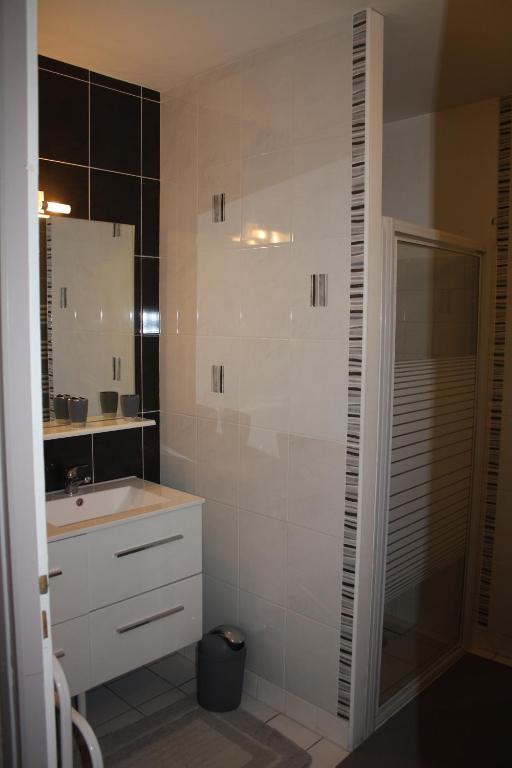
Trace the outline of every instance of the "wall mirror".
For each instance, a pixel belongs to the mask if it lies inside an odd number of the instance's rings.
[[[40,220],[40,277],[43,417],[45,422],[54,421],[53,397],[58,394],[88,397],[88,422],[112,417],[103,416],[100,402],[100,391],[115,391],[121,394],[135,393],[134,303],[134,226],[55,216]]]

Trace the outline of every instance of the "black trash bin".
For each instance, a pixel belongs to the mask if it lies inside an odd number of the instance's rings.
[[[225,625],[220,625],[212,630],[202,638],[198,645],[197,660],[197,697],[199,705],[208,710],[219,712],[232,710],[238,708],[241,701],[246,650],[245,639],[242,632],[236,627]]]

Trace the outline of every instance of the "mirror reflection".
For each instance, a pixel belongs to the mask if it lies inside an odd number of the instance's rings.
[[[55,396],[60,395],[88,398],[88,421],[116,417],[112,410],[112,398],[99,397],[101,392],[116,392],[120,395],[135,393],[134,337],[134,225],[123,224],[59,217],[40,219],[40,273],[43,417],[46,422],[55,420]],[[117,404],[117,416],[122,414]]]

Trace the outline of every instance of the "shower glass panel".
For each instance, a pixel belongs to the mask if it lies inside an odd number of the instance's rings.
[[[379,704],[383,704],[460,644],[466,547],[471,497],[476,387],[476,365],[478,322],[479,259],[476,255],[433,247],[410,241],[398,241],[396,272],[396,316],[391,463],[387,541],[384,616]]]

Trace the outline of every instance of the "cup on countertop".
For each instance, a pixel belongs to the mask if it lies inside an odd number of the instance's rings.
[[[88,409],[88,399],[83,397],[71,397],[68,401],[69,413],[70,421],[73,426],[85,426],[86,424]]]
[[[53,402],[56,424],[62,425],[69,424],[70,420],[68,402],[70,397],[68,394],[62,395],[63,394],[58,394],[54,397]]]
[[[117,391],[100,391],[100,403],[102,414],[103,416],[108,417],[115,418],[117,413],[119,396]]]
[[[138,394],[125,394],[120,396],[121,408],[122,413],[123,417],[128,418],[136,418],[138,414],[139,408],[139,401],[140,399]]]

